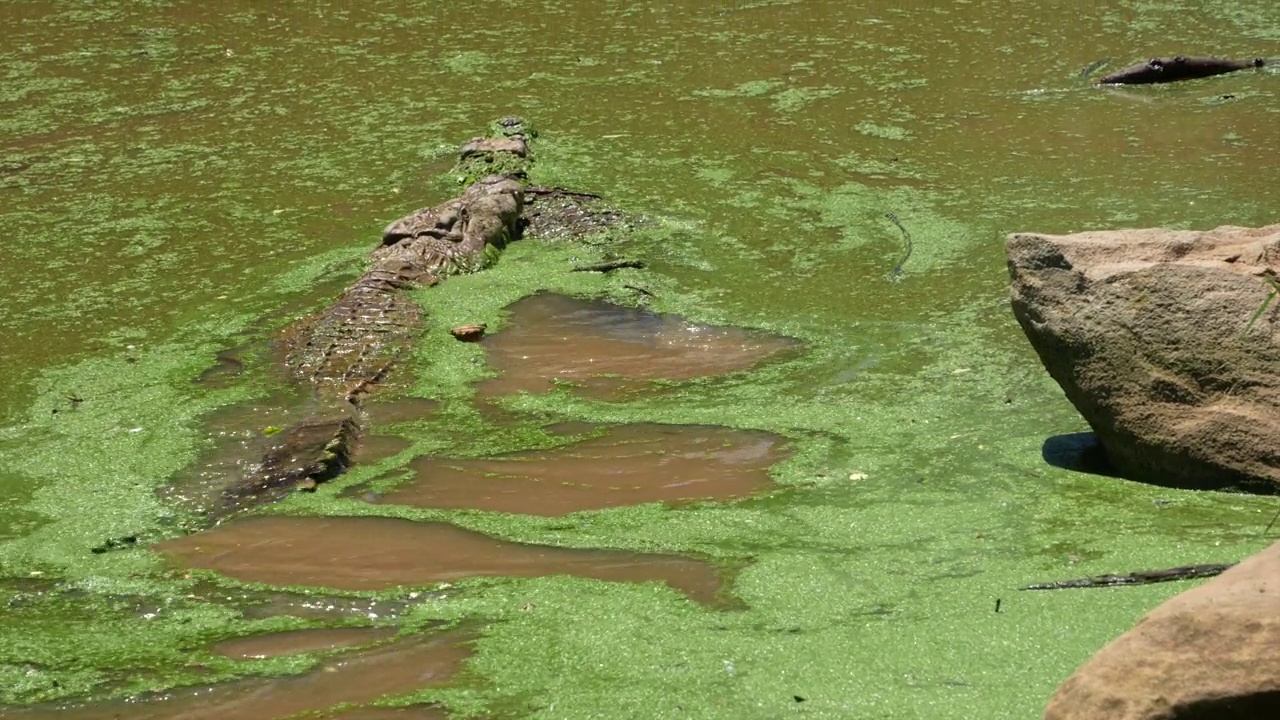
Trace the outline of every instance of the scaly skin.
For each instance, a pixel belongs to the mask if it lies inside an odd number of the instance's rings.
[[[296,381],[312,389],[323,410],[278,434],[259,462],[222,491],[220,501],[208,512],[215,521],[249,504],[274,501],[295,488],[308,489],[343,472],[366,424],[360,406],[365,397],[388,378],[397,363],[419,338],[423,318],[419,306],[403,291],[438,284],[446,275],[478,271],[487,266],[506,244],[517,237],[524,198],[522,184],[508,177],[495,174],[476,181],[460,196],[433,207],[421,209],[387,226],[382,243],[372,254],[372,266],[325,310],[291,324],[279,336],[284,366]],[[517,144],[527,154],[523,136],[510,134],[495,148],[477,150],[477,140],[464,147],[468,160],[487,152],[513,156]]]
[[[481,270],[515,235],[524,198],[520,183],[497,175],[473,183],[461,196],[434,207],[422,209],[391,224],[384,232],[383,244],[373,252],[373,266],[338,297],[330,307],[285,329],[280,342],[286,349],[284,363],[296,380],[312,386],[323,401],[339,400],[356,404],[373,386],[385,380],[391,366],[415,340],[423,319],[416,303],[401,291],[412,288],[437,284],[444,276]]]
[[[404,291],[437,284],[448,275],[478,271],[488,266],[507,244],[524,232],[548,239],[579,237],[622,222],[622,214],[599,206],[599,196],[556,188],[528,188],[531,204],[526,206],[526,190],[518,180],[527,166],[529,134],[521,120],[507,117],[495,124],[498,137],[472,139],[460,151],[459,169],[467,176],[484,168],[518,169],[520,175],[487,175],[475,181],[459,197],[412,213],[386,226],[380,246],[373,251],[370,268],[324,310],[290,324],[276,340],[283,366],[295,382],[311,390],[321,409],[277,434],[258,462],[221,492],[221,497],[208,512],[215,521],[251,504],[274,501],[295,489],[308,489],[345,471],[366,424],[361,405],[364,399],[390,379],[398,363],[418,340],[424,319],[419,305]]]

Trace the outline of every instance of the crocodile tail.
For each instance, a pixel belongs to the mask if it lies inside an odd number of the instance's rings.
[[[236,481],[222,491],[220,504],[213,514],[220,516],[234,512],[248,505],[277,500],[294,491],[314,489],[317,485],[340,475],[352,465],[352,455],[361,433],[361,425],[353,414],[344,413],[339,415],[316,416],[294,425],[277,434],[259,461],[255,463]]]

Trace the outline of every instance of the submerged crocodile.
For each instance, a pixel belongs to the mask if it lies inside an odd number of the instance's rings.
[[[1243,60],[1226,59],[1211,57],[1198,57],[1177,56],[1170,58],[1155,58],[1122,69],[1098,79],[1097,84],[1153,84],[1208,77],[1266,65],[1266,60],[1262,58]]]
[[[294,322],[280,333],[277,343],[283,366],[294,381],[311,389],[320,410],[274,436],[260,460],[221,491],[219,499],[204,511],[215,521],[252,503],[273,501],[295,489],[310,489],[350,467],[352,451],[367,423],[361,408],[363,400],[388,378],[419,337],[424,320],[420,306],[405,291],[436,285],[448,275],[478,271],[493,263],[506,244],[526,234],[551,238],[574,238],[621,222],[620,214],[600,207],[599,196],[556,188],[524,187],[529,158],[529,142],[533,135],[519,118],[504,118],[496,124],[496,137],[472,139],[460,151],[459,168],[465,176],[477,178],[461,195],[437,205],[419,210],[389,224],[372,256],[369,269],[322,311]]]

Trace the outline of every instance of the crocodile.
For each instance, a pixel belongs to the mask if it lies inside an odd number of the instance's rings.
[[[273,436],[260,459],[218,491],[220,496],[203,510],[214,523],[252,504],[272,502],[297,489],[309,490],[349,469],[353,451],[368,423],[361,406],[368,396],[386,383],[419,338],[425,321],[422,310],[407,291],[436,285],[450,275],[480,271],[493,263],[507,244],[524,236],[571,240],[624,222],[623,215],[604,206],[598,194],[526,185],[532,133],[522,119],[509,117],[495,123],[496,136],[469,140],[459,152],[458,171],[474,179],[459,196],[434,206],[422,208],[387,225],[366,271],[325,308],[285,327],[275,338],[276,357],[291,381],[311,392],[318,409]]]
[[[1211,57],[1196,57],[1177,56],[1170,58],[1156,58],[1124,68],[1099,79],[1097,84],[1149,84],[1173,82],[1183,80],[1207,77],[1266,65],[1266,60],[1262,58],[1243,60],[1226,59]]]

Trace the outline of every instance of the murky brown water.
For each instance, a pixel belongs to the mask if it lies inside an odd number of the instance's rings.
[[[371,464],[400,453],[409,448],[412,443],[407,439],[392,435],[371,435],[361,438],[352,455],[353,462]]]
[[[1097,603],[1062,599],[1022,614],[953,612],[959,599],[988,597],[994,579],[1040,578],[1052,546],[1171,564],[1206,560],[1175,552],[1245,553],[1258,534],[1219,532],[1254,521],[1188,495],[1189,520],[1149,520],[1137,491],[1084,480],[1040,461],[1042,438],[1084,427],[1038,366],[1009,314],[1001,236],[1020,229],[1059,232],[1108,227],[1254,225],[1272,221],[1280,197],[1277,74],[1270,69],[1170,87],[1120,91],[1090,88],[1077,69],[1106,56],[1120,66],[1157,53],[1273,55],[1279,35],[1274,0],[1191,3],[852,3],[835,0],[693,0],[683,3],[482,2],[464,17],[449,3],[101,3],[66,0],[7,4],[0,109],[0,206],[7,262],[0,265],[4,371],[0,382],[0,535],[6,569],[80,578],[127,571],[133,563],[86,556],[76,538],[127,533],[151,500],[134,490],[166,482],[170,458],[189,455],[189,419],[167,411],[209,391],[188,382],[208,366],[186,362],[249,316],[268,316],[271,329],[298,313],[282,309],[324,265],[350,276],[386,221],[445,196],[441,180],[458,142],[505,113],[525,114],[552,141],[537,173],[688,227],[671,242],[636,247],[672,284],[650,288],[697,300],[710,316],[791,327],[831,360],[819,369],[800,362],[780,387],[789,403],[759,406],[725,397],[725,416],[824,435],[858,449],[856,459],[833,453],[829,470],[870,472],[869,482],[838,483],[791,505],[739,512],[690,510],[685,523],[601,524],[598,535],[644,533],[673,543],[751,547],[761,569],[742,590],[759,602],[735,630],[697,638],[711,663],[690,663],[686,696],[654,674],[654,660],[688,659],[689,626],[681,614],[653,613],[642,636],[608,636],[611,612],[556,620],[611,640],[613,694],[577,658],[545,664],[546,648],[531,641],[486,658],[482,701],[540,703],[580,695],[567,716],[672,715],[720,718],[767,713],[777,684],[746,681],[731,699],[697,691],[735,655],[769,656],[772,675],[797,679],[825,667],[824,691],[793,707],[829,717],[1032,718],[1070,668],[1156,602],[1157,592],[1135,589]],[[39,398],[80,393],[87,409],[119,406],[97,424],[34,422]],[[919,572],[942,557],[968,557],[989,573],[918,598]],[[848,632],[849,606],[896,607],[907,597],[913,609],[881,627]],[[1013,690],[993,692],[929,682],[942,667],[973,679],[1019,675]],[[38,645],[62,625],[57,614],[3,627],[0,636]],[[902,248],[885,212],[898,213],[916,243],[900,283],[885,281]],[[801,617],[811,629],[791,653],[757,628],[786,627]],[[1001,532],[1000,546],[985,557],[967,541],[975,527]],[[237,364],[228,359],[205,375],[207,388],[237,384]],[[169,662],[183,635],[157,636],[156,665]],[[120,439],[137,414],[163,429]],[[13,696],[31,699],[53,686],[37,677]],[[115,658],[85,668],[111,676]],[[1007,390],[1019,401],[992,412]]]
[[[448,716],[446,712],[440,708],[427,706],[414,706],[402,708],[358,708],[333,714],[323,713],[318,716],[318,720],[445,720]]]
[[[429,418],[440,408],[440,402],[431,399],[408,397],[387,400],[375,399],[362,405],[371,426],[376,428],[383,425],[422,420]]]
[[[205,450],[196,462],[175,475],[161,490],[161,496],[190,507],[211,507],[222,491],[250,472],[277,438],[275,434],[304,420],[317,412],[318,404],[303,392],[288,389],[256,402],[229,405],[216,411],[204,419]],[[375,430],[380,426],[425,419],[437,410],[438,402],[419,398],[373,401],[365,408],[367,424]],[[361,463],[374,463],[403,451],[410,445],[409,441],[393,435],[366,434],[360,440],[353,453],[353,461]]]
[[[251,467],[260,460],[281,429],[290,427],[316,411],[316,404],[303,394],[289,390],[276,393],[259,401],[230,405],[217,410],[203,419],[204,450],[194,462],[171,477],[158,491],[165,500],[192,508],[206,508],[214,506],[221,493],[251,471]]]
[[[472,508],[491,511],[554,516],[580,511],[644,503],[739,498],[770,486],[769,467],[788,456],[784,438],[771,433],[717,427],[634,424],[610,428],[602,435],[560,448],[517,452],[490,459],[420,458],[411,463],[417,477],[379,499],[386,502],[446,509]]]
[[[482,341],[490,362],[501,376],[481,383],[480,394],[489,397],[524,391],[537,393],[552,390],[557,381],[573,383],[582,393],[610,400],[655,380],[685,380],[747,369],[798,344],[794,341],[737,328],[692,324],[677,316],[543,292],[522,299],[506,308],[512,315],[508,327]]]
[[[430,593],[411,591],[398,598],[376,599],[319,594],[314,592],[299,593],[282,590],[253,589],[242,587],[229,587],[211,580],[199,580],[191,587],[193,598],[236,609],[246,619],[262,619],[286,616],[344,625],[354,616],[380,621],[393,621],[405,613],[410,606],[427,599],[438,597],[440,593]]]
[[[473,638],[472,633],[457,631],[414,637],[377,648],[336,658],[303,675],[276,679],[253,679],[219,686],[177,690],[155,698],[136,701],[118,701],[60,709],[13,710],[2,716],[26,720],[53,718],[65,720],[205,720],[271,720],[328,708],[341,703],[369,703],[385,696],[402,695],[424,687],[444,684],[458,671],[472,650],[465,644]],[[368,710],[374,714],[340,714],[329,717],[358,718],[400,717],[409,718],[440,717],[433,708],[404,710],[392,715],[382,715],[383,710]]]
[[[220,642],[212,648],[213,652],[229,657],[242,659],[263,658],[369,644],[392,637],[398,632],[395,628],[354,627],[350,628],[322,628],[264,634]]]
[[[379,517],[259,517],[232,521],[211,530],[158,544],[154,547],[187,567],[214,570],[242,581],[355,590],[378,590],[404,585],[426,585],[484,576],[531,577],[566,574],[609,581],[636,582],[661,581],[701,603],[713,603],[722,583],[715,569],[707,562],[676,556],[601,550],[582,550],[522,544],[499,540],[445,523],[423,523]]]

